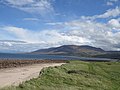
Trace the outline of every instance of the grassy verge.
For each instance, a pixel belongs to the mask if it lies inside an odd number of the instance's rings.
[[[71,62],[61,66],[58,66],[53,68],[53,67],[46,68],[41,71],[40,75],[41,76],[35,79],[32,79],[21,84],[17,87],[11,87],[1,90],[120,90],[120,63],[118,62],[91,62],[73,61],[69,61]]]

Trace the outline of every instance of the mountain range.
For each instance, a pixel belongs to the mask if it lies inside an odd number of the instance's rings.
[[[65,45],[57,47],[48,48],[48,46],[47,44],[44,48],[47,48],[45,49],[40,49],[43,48],[43,46],[44,45],[39,44],[29,43],[22,41],[6,40],[0,40],[0,52],[3,53],[21,53],[36,54],[41,54],[56,55],[69,55],[73,56],[88,57],[93,57],[108,58],[115,58],[120,59],[120,51],[106,51],[100,48],[95,47],[86,45],[79,46],[77,45]]]
[[[100,48],[98,48],[86,45],[79,46],[75,45],[62,45],[64,46],[50,48],[46,49],[40,49],[36,51],[30,53],[33,54],[41,54],[56,55],[69,55],[73,56],[88,57],[97,57],[104,58],[102,57],[107,58],[111,58],[120,59],[120,51],[106,51]]]
[[[31,53],[38,54],[46,54],[61,55],[69,55],[84,56],[91,56],[105,53],[105,51],[103,49],[90,46],[86,45],[79,46],[75,45],[62,45],[64,46],[50,48],[46,49],[41,49],[33,52]]]

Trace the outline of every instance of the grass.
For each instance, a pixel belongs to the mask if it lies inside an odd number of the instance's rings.
[[[65,65],[53,67],[45,68],[41,71],[41,75],[37,78],[36,79],[32,79],[23,83],[16,87],[10,87],[2,89],[0,90],[120,90],[120,63],[118,62],[90,62],[74,61],[70,61],[70,63],[65,64]]]

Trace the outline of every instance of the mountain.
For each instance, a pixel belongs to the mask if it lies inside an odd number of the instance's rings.
[[[79,46],[75,45],[62,45],[64,46],[50,48],[46,49],[42,49],[32,52],[32,54],[49,54],[54,55],[52,54],[57,55],[68,55],[83,56],[91,56],[105,54],[106,53],[103,49],[90,46],[86,45]]]
[[[32,54],[41,54],[56,55],[67,55],[76,56],[85,57],[89,57],[104,58],[119,59],[120,61],[120,51],[104,51],[103,49],[90,46],[86,45],[79,46],[75,45],[62,45],[64,46],[50,48],[44,49],[40,49],[36,51],[29,53]]]
[[[40,43],[30,43],[23,41],[7,40],[0,40],[0,53],[22,53],[37,54],[42,54],[57,55],[70,55],[75,56],[90,57],[108,58],[120,59],[120,51],[104,51],[103,49],[90,46],[86,45],[79,46],[75,45],[65,45],[58,47],[48,48],[50,46],[45,44],[44,45]],[[42,48],[46,48],[48,49],[40,49]]]

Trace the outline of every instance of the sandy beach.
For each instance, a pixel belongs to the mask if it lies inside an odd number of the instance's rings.
[[[29,80],[33,78],[35,78],[39,76],[39,73],[41,70],[42,69],[45,67],[50,67],[50,66],[54,67],[55,66],[59,66],[65,63],[42,63],[40,64],[35,64],[21,67],[17,67],[2,69],[0,69],[0,88],[2,88],[6,86],[16,85],[14,86],[18,85],[23,82],[27,80]]]

